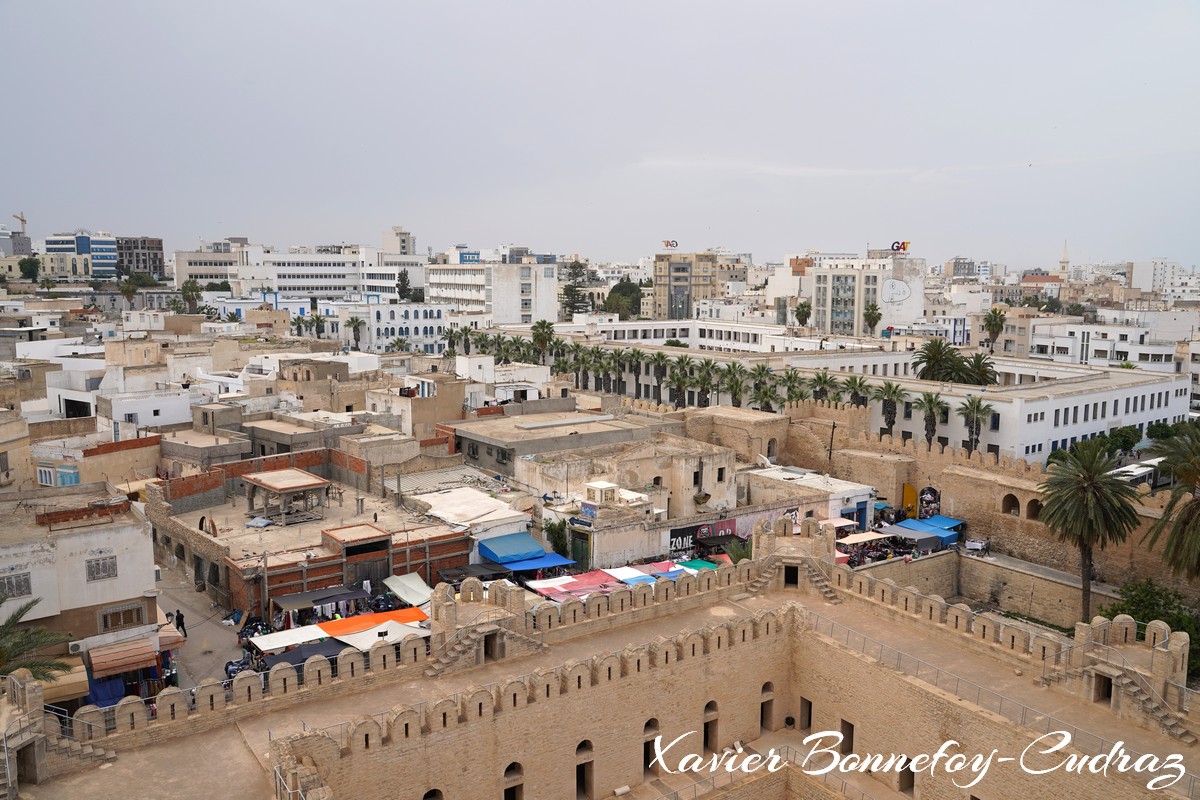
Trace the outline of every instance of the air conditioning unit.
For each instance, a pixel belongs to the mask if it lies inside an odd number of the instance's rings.
[[[75,655],[81,654],[87,650],[85,643],[81,641],[77,641],[75,642],[70,642],[68,646],[70,654]]]

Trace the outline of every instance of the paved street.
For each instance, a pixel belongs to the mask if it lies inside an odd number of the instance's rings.
[[[241,657],[241,650],[237,643],[236,628],[221,623],[225,612],[222,608],[213,608],[207,594],[195,591],[193,581],[180,569],[171,569],[162,564],[162,580],[158,583],[160,607],[166,612],[183,611],[188,635],[187,641],[179,651],[180,687],[190,689],[208,678],[224,678],[224,666],[227,661]]]

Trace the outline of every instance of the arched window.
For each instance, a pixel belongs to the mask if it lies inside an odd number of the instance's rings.
[[[1020,516],[1020,504],[1017,498],[1012,494],[1007,494],[1003,497],[1002,504],[1002,513]]]
[[[1032,520],[1038,520],[1042,509],[1042,504],[1037,498],[1029,501],[1026,508],[1026,518]]]
[[[505,770],[504,777],[506,781],[523,778],[523,766],[518,762],[511,762]]]
[[[376,318],[377,322],[381,321],[382,317],[382,316],[380,311],[376,311]]]
[[[659,721],[655,718],[651,718],[644,724],[644,736],[653,736],[659,734]]]
[[[410,313],[408,309],[405,309],[403,313],[403,319],[408,320],[410,319],[409,313]]]
[[[584,739],[586,740],[581,741],[577,747],[576,752],[577,757],[589,755],[593,752],[593,746],[591,740]]]
[[[771,459],[776,457],[777,441],[774,437],[768,440],[767,447],[767,458]]]
[[[377,326],[376,332],[376,336],[380,338],[383,334],[382,333],[382,329],[378,327]]]
[[[435,789],[431,789],[422,796],[422,800],[444,800],[444,794],[439,790]]]
[[[439,309],[436,312],[436,318],[441,320],[442,316],[442,311],[443,310]]]

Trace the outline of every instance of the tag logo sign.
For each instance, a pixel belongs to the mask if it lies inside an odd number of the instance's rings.
[[[676,240],[662,240],[662,244],[664,248],[669,249],[673,249],[678,247],[678,244]]]
[[[907,241],[894,241],[891,246],[891,250],[897,252],[907,252],[911,243]]]

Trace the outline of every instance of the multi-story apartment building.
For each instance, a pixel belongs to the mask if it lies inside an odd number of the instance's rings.
[[[46,238],[40,275],[59,281],[84,281],[117,277],[117,239],[106,233],[92,233],[85,230],[72,233],[55,234]]]
[[[723,295],[717,290],[718,274],[718,254],[711,252],[701,253],[661,253],[656,256],[654,268],[654,318],[662,320],[683,320],[693,318],[697,301],[712,299]]]
[[[377,296],[374,302],[340,302],[332,303],[336,336],[348,347],[356,344],[355,329],[347,324],[349,319],[358,318],[365,323],[358,330],[357,347],[364,352],[384,352],[389,350],[391,343],[398,339],[406,339],[411,350],[428,354],[441,354],[447,346],[442,337],[448,326],[447,317],[456,310],[453,304],[436,305],[422,302],[379,303]]]
[[[489,313],[494,324],[528,324],[542,319],[553,321],[558,318],[558,286],[557,267],[552,264],[520,264],[473,261],[468,253],[466,262],[427,265],[426,274],[426,300],[432,303],[455,306],[459,311]]]
[[[20,257],[32,255],[32,244],[29,236],[20,231],[11,231],[5,225],[0,225],[0,258],[13,256]]]
[[[806,269],[801,279],[801,293],[812,302],[811,323],[819,332],[836,335],[863,336],[869,333],[863,318],[867,306],[875,305],[882,315],[875,332],[921,319],[924,315],[925,260],[891,252],[871,250],[866,258],[828,258]]]
[[[1029,358],[1053,360],[1058,363],[1117,367],[1129,363],[1140,369],[1158,372],[1183,372],[1182,360],[1176,358],[1177,341],[1158,338],[1153,330],[1148,328],[1116,325],[1096,325],[1048,320],[1031,321]]]
[[[117,237],[117,267],[127,273],[137,273],[160,277],[165,274],[165,264],[162,238],[143,237]]]

